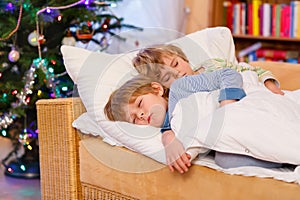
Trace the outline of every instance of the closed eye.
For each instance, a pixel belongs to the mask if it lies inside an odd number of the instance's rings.
[[[175,68],[176,67],[178,66],[178,60],[175,58],[174,58],[171,63],[171,67]]]
[[[178,61],[176,61],[173,66],[174,68],[178,66]]]
[[[167,74],[163,76],[162,79],[163,82],[166,82],[170,80],[170,74]]]
[[[138,103],[138,107],[141,107],[142,101],[144,99],[140,99]]]

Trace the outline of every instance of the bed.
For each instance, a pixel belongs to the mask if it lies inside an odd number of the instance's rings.
[[[114,146],[99,136],[84,133],[75,129],[72,125],[77,118],[92,108],[82,99],[84,95],[82,92],[82,96],[62,99],[40,100],[37,103],[40,155],[41,181],[41,191],[43,199],[298,199],[300,195],[300,185],[296,183],[290,183],[268,178],[249,177],[236,175],[230,175],[201,165],[193,165],[187,174],[171,173],[165,165],[156,161],[154,157],[149,157],[120,146]],[[300,65],[275,62],[257,62],[252,64],[272,71],[280,82],[283,89],[295,90],[300,88]],[[231,36],[226,28],[217,28],[230,39],[230,44],[226,50],[226,58],[236,59]],[[213,55],[205,54],[209,56],[223,56],[223,50]],[[90,57],[89,52],[82,52],[81,57]],[[79,72],[73,69],[70,73],[73,75]],[[209,31],[215,31],[212,27]]]

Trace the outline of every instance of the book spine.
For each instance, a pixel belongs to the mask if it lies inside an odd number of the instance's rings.
[[[252,7],[252,3],[249,3],[248,6],[248,34],[253,35],[253,14]]]
[[[284,37],[291,37],[291,6],[289,5],[287,5],[285,9],[286,9],[285,13],[284,22],[285,20]]]
[[[276,23],[277,14],[276,9],[277,4],[272,4],[272,36],[276,36],[276,30],[277,26],[276,28],[277,21]]]
[[[300,2],[298,1],[294,1],[293,17],[293,37],[299,37],[298,35],[299,27],[300,29],[299,24],[300,26],[299,20],[299,16]]]
[[[253,21],[253,35],[254,35],[258,36],[260,32],[259,25],[259,8],[261,4],[262,1],[260,0],[252,0],[252,11],[253,15],[252,13]]]
[[[233,33],[236,34],[240,34],[241,32],[241,26],[240,19],[241,21],[240,16],[241,16],[240,11],[241,11],[240,8],[240,3],[237,3],[233,5],[233,7],[234,11],[233,9],[234,14],[233,19],[234,17]]]
[[[231,3],[230,1],[224,1],[223,4],[223,25],[227,27],[232,31],[230,22],[229,18],[231,14],[232,15],[231,11],[230,13],[230,8],[232,4]]]
[[[264,23],[263,18],[264,12],[263,5],[262,3],[259,7],[259,12],[258,10],[259,14],[259,35],[263,35],[263,29]]]
[[[258,42],[246,48],[239,51],[238,56],[240,58],[245,56],[251,53],[252,52],[256,51],[257,50],[262,47],[262,43],[260,42]]]
[[[268,3],[264,3],[262,7],[263,11],[263,27],[262,25],[263,32],[262,30],[262,35],[266,37],[271,36],[271,31],[270,33],[271,27],[270,29],[271,25],[271,5]]]
[[[281,24],[281,9],[282,5],[280,4],[276,4],[276,31],[275,29],[276,35],[274,36],[278,37],[280,36]]]
[[[280,25],[281,23],[280,32],[280,36],[283,37],[289,37],[290,35],[290,5],[289,5],[286,4],[282,6],[281,13],[281,18]]]
[[[241,14],[240,18],[241,26],[241,34],[246,34],[246,2],[245,4],[244,2],[240,4],[240,8],[241,12],[240,14]]]
[[[256,52],[257,57],[259,58],[263,57],[266,58],[270,58],[274,60],[283,60],[294,59],[298,59],[299,55],[299,52],[295,51],[282,50],[274,49],[258,49]]]
[[[290,6],[291,14],[290,12],[291,17],[290,24],[290,37],[294,38],[295,37],[294,32],[295,34],[294,30],[295,26],[294,28],[294,20],[295,22],[294,18],[295,6],[295,2],[293,1],[290,2]]]
[[[248,56],[248,62],[257,61],[257,58],[256,51],[251,52]]]
[[[256,54],[258,58],[265,57],[265,58],[282,59],[286,59],[286,52],[284,50],[280,50],[266,49],[260,49],[256,51]]]

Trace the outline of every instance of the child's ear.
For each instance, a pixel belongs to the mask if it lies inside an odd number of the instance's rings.
[[[156,82],[151,82],[151,87],[155,89],[158,93],[161,97],[164,93],[164,89],[162,85],[160,83]]]

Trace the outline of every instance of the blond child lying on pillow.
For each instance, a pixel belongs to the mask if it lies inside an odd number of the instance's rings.
[[[170,88],[170,96],[168,96],[168,89],[157,82],[153,82],[150,78],[145,77],[141,75],[127,82],[112,94],[105,108],[105,112],[109,119],[115,121],[124,121],[137,124],[150,125],[157,127],[161,127],[168,118],[167,110],[174,109],[176,104],[180,99],[188,97],[193,93],[220,89],[219,101],[225,105],[226,98],[238,100],[245,96],[242,86],[242,82],[241,75],[235,71],[227,68],[210,73],[201,74],[194,76],[186,76],[175,81]],[[183,152],[181,142],[175,138],[173,132],[163,132],[163,141],[167,154],[169,151],[171,155],[167,155],[167,163],[172,163],[175,169],[182,173],[190,166],[190,162],[185,161],[191,156]],[[232,154],[224,154],[217,151],[216,158],[216,163],[224,167],[235,167],[249,165],[268,167],[278,167],[282,165],[264,161],[247,156]],[[197,153],[203,153],[208,150],[203,148]]]
[[[160,45],[154,45],[140,50],[137,54],[132,60],[133,64],[139,73],[150,77],[154,76],[165,86],[169,88],[173,80],[168,75],[164,73],[166,69],[169,71],[171,70],[177,73],[177,78],[188,75],[193,75],[205,72],[211,72],[219,69],[226,68],[230,68],[235,70],[239,72],[247,71],[249,70],[257,73],[260,82],[267,88],[274,93],[283,95],[283,93],[279,87],[279,83],[271,72],[263,69],[259,67],[252,66],[244,62],[235,64],[224,59],[219,58],[215,58],[207,60],[194,66],[191,66],[187,57],[183,51],[178,47],[174,45],[170,44],[162,44]],[[149,64],[161,64],[159,65],[147,65]],[[161,66],[158,68],[155,66]]]

